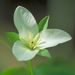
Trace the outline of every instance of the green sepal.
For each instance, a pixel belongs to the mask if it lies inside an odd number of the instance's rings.
[[[40,32],[45,29],[47,29],[48,26],[49,16],[47,16],[43,18],[39,23],[39,32]]]
[[[46,49],[41,50],[38,54],[38,55],[46,57],[51,58],[51,56],[48,50]]]
[[[6,35],[6,39],[12,44],[16,41],[19,40],[19,35],[17,33],[13,32],[6,32],[5,35]]]

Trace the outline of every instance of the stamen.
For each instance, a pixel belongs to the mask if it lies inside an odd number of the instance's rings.
[[[34,37],[33,41],[35,45],[34,45],[33,49],[37,48],[38,45],[40,41],[39,36],[40,38],[40,34],[39,33]]]
[[[33,41],[36,43],[38,40],[40,36],[39,32],[34,38]]]

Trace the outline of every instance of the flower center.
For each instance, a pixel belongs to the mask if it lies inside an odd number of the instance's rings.
[[[28,45],[30,49],[35,50],[33,49],[37,48],[37,46],[39,42],[38,43],[39,39],[39,35],[40,37],[39,32],[34,38],[32,34],[33,33],[29,33],[28,41],[29,39]]]

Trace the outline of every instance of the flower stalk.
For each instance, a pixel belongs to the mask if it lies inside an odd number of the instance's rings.
[[[28,67],[27,65],[28,69],[29,73],[30,71],[30,75],[34,75],[33,69],[32,62],[30,59],[28,62]]]

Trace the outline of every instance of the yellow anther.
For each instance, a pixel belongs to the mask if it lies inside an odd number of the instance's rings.
[[[34,49],[37,47],[37,46],[39,42],[39,40],[40,34],[38,33],[34,38],[33,40],[34,44],[33,50]]]
[[[39,32],[34,38],[33,41],[34,42],[36,43],[38,40],[40,36]]]

